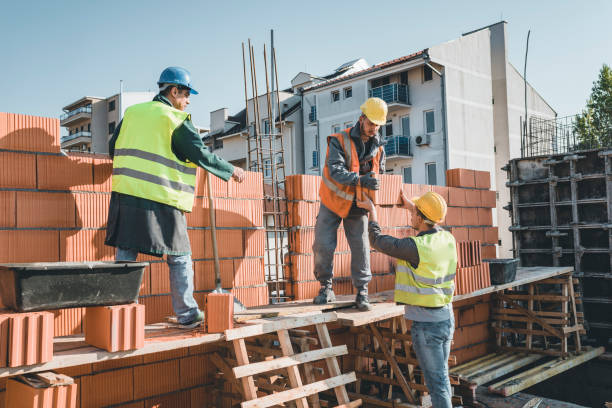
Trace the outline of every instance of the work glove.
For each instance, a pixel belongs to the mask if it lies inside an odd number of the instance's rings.
[[[359,180],[361,187],[372,190],[379,190],[379,183],[378,179],[374,178],[374,172],[370,172],[366,174],[359,177]]]

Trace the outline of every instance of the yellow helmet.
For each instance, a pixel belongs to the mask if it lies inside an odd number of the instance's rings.
[[[447,204],[443,197],[437,193],[429,191],[421,196],[413,198],[412,200],[417,208],[430,220],[436,223],[441,222],[445,218],[447,211]]]
[[[387,111],[388,111],[386,102],[379,98],[375,97],[371,97],[366,100],[361,106],[360,108],[364,115],[373,123],[380,126],[384,125],[386,123]]]

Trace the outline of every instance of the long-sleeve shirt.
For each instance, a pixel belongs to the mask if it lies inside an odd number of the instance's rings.
[[[414,268],[418,268],[420,261],[418,250],[415,242],[411,237],[399,239],[388,235],[382,235],[380,226],[377,222],[371,221],[368,227],[370,243],[373,248],[389,256],[406,261]],[[405,318],[415,321],[426,321],[431,322],[447,320],[452,317],[452,302],[444,306],[436,308],[432,308],[413,305],[405,305]],[[417,235],[419,236],[436,233],[443,230],[439,226],[435,226],[429,230],[421,232]]]
[[[142,253],[158,256],[165,254],[174,255],[186,255],[191,253],[185,216],[179,209],[165,204],[130,195],[113,192],[110,200],[109,211],[105,244],[128,249],[136,249]],[[182,161],[189,161],[203,168],[218,177],[226,181],[230,178],[234,170],[233,165],[208,150],[194,126],[190,117],[174,130],[171,140],[171,147],[174,154]],[[116,143],[121,131],[121,121],[109,142],[109,153],[113,158]],[[152,100],[171,105],[170,101],[162,95],[158,95]]]

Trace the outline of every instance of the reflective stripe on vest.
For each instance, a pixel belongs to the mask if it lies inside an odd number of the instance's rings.
[[[320,196],[322,204],[341,218],[346,218],[355,199],[356,191],[356,186],[349,186],[338,183],[332,178],[327,164],[329,155],[329,150],[328,148],[320,186]],[[350,136],[351,127],[338,134],[334,134],[328,137],[328,145],[331,138],[336,138],[339,142],[343,150],[348,171],[359,174],[359,163],[354,143]],[[379,165],[382,148],[381,146],[372,161],[372,172],[379,173],[380,169]]]
[[[154,101],[131,106],[126,110],[116,144],[113,162],[113,191],[143,198],[166,204],[187,212],[192,210],[194,197],[197,167],[194,163],[180,161],[172,151],[171,140],[174,130],[189,118],[189,114],[160,102]]]
[[[415,269],[405,260],[398,260],[396,269],[395,302],[430,307],[439,307],[451,302],[454,291],[454,279],[456,272],[457,259],[455,239],[448,231],[440,231],[435,233],[412,237],[419,253],[419,266]]]

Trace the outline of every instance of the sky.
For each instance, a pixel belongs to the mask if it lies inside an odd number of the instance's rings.
[[[3,95],[0,99],[0,111],[59,118],[62,107],[86,95],[105,97],[118,93],[122,79],[125,91],[155,91],[160,72],[167,66],[183,66],[191,72],[193,85],[201,94],[192,97],[188,110],[198,126],[209,126],[209,112],[226,106],[234,114],[244,107],[241,43],[251,39],[255,49],[260,79],[259,89],[263,89],[263,45],[270,42],[270,29],[274,30],[280,85],[289,88],[291,79],[300,71],[324,76],[345,62],[362,57],[370,64],[379,63],[458,38],[462,34],[502,20],[507,21],[509,61],[523,73],[527,32],[531,30],[526,78],[561,117],[578,113],[583,109],[603,63],[612,64],[612,2],[604,0],[582,1],[494,1],[411,1],[312,0],[307,2],[279,1],[211,1],[106,0],[54,1],[2,0],[0,15],[0,73]]]

